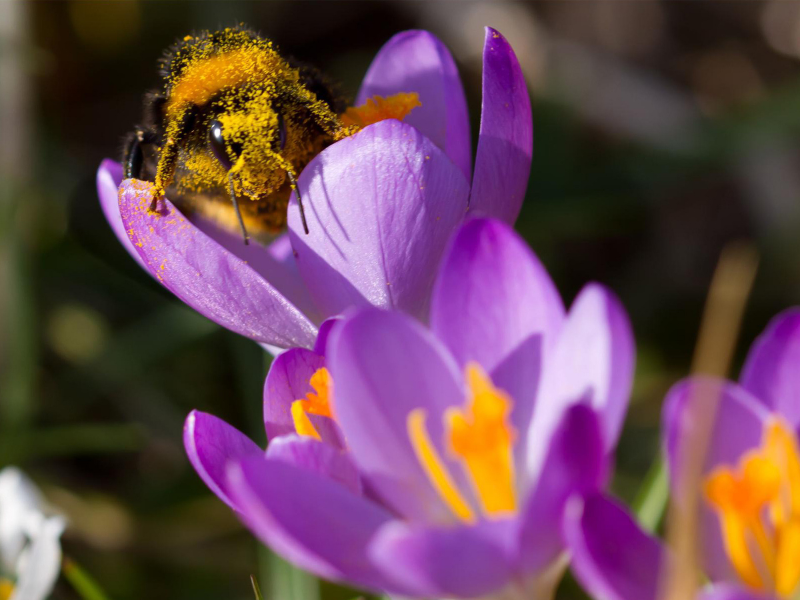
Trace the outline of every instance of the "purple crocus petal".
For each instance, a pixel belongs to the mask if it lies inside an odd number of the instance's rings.
[[[463,526],[442,528],[422,527],[396,521],[386,525],[377,533],[370,549],[370,556],[386,576],[402,583],[411,590],[413,597],[436,598],[467,598],[487,595],[504,587],[513,576],[513,564],[508,555],[502,538],[506,524],[485,522],[475,526]]]
[[[505,223],[491,219],[472,219],[458,229],[443,260],[433,293],[430,318],[431,328],[448,347],[461,366],[474,360],[488,370],[494,369],[507,355],[532,335],[544,337],[544,347],[550,349],[560,331],[565,317],[564,305],[555,286],[545,268],[520,237]]]
[[[356,495],[361,495],[362,489],[359,474],[349,454],[328,444],[309,437],[303,437],[295,435],[287,435],[276,438],[269,443],[266,454],[268,459],[281,460],[298,467],[309,470],[339,483]]]
[[[447,408],[464,404],[464,393],[458,368],[440,343],[421,325],[401,313],[364,309],[344,321],[335,331],[329,343],[328,366],[335,386],[334,413],[360,470],[373,490],[389,505],[408,518],[438,522],[452,521],[453,517],[433,488],[419,462],[410,441],[407,426],[408,415],[416,408],[424,409],[429,437],[445,461],[442,415]],[[470,487],[463,479],[463,468],[450,468],[453,478],[463,491]]]
[[[566,407],[586,400],[600,414],[606,450],[610,452],[614,448],[620,432],[630,395],[635,359],[635,349],[630,323],[622,305],[612,292],[600,284],[587,284],[575,299],[552,353],[545,361],[545,367],[528,437],[529,456],[528,471],[532,476],[538,472],[545,450],[542,440],[548,439]]]
[[[187,304],[210,319],[235,332],[260,342],[282,347],[312,347],[316,336],[316,328],[300,311],[254,269],[203,233],[191,223],[167,200],[162,200],[159,215],[150,214],[148,210],[152,195],[152,184],[132,179],[123,182],[120,188],[120,210],[125,229],[149,271],[166,287]]]
[[[96,176],[96,184],[102,210],[112,230],[125,249],[145,270],[149,272],[136,249],[130,240],[123,224],[119,206],[119,187],[123,179],[123,169],[121,164],[109,159],[104,159],[101,163]]]
[[[209,414],[194,410],[187,417],[184,427],[184,445],[188,458],[200,477],[214,493],[234,510],[240,510],[227,491],[226,466],[229,461],[255,455],[263,461],[263,450],[245,435],[219,418]]]
[[[511,47],[502,35],[487,26],[483,58],[483,94],[480,130],[470,200],[470,210],[476,213],[495,217],[513,225],[519,213],[526,191],[530,170],[533,142],[533,131],[530,98],[519,63]]]
[[[462,174],[442,151],[410,125],[385,119],[323,150],[301,173],[299,184],[310,233],[304,234],[295,195],[289,205],[289,226],[300,272],[321,312],[326,315],[341,314],[347,307],[370,305],[397,309],[422,318],[427,315],[429,300],[438,265],[447,241],[466,212],[468,185]]]
[[[735,466],[743,454],[760,445],[765,420],[769,418],[769,413],[762,403],[741,386],[725,380],[696,376],[677,383],[666,395],[662,419],[662,438],[665,442],[667,459],[670,469],[673,497],[680,498],[681,465],[687,460],[697,460],[693,457],[685,457],[692,450],[683,443],[696,437],[695,431],[700,423],[705,420],[699,411],[706,410],[715,399],[719,399],[708,447],[704,472],[709,472],[720,465]],[[706,563],[707,572],[714,581],[737,579],[725,552],[720,530],[718,518],[704,502],[701,514],[701,539],[703,543],[702,555]]]
[[[306,469],[296,467],[283,461],[249,458],[228,466],[228,490],[241,508],[240,517],[257,537],[289,561],[304,569],[324,578],[347,582],[374,590],[385,590],[393,587],[376,571],[366,551],[374,535],[382,526],[392,520],[392,516],[375,503],[354,494],[342,485]]]
[[[473,219],[462,225],[455,235],[443,260],[433,293],[430,322],[432,330],[448,347],[461,366],[474,361],[492,374],[494,383],[511,395],[514,401],[512,421],[518,431],[527,431],[539,382],[542,354],[551,348],[564,322],[565,310],[557,290],[544,267],[520,237],[503,222],[490,219]],[[525,437],[514,448],[520,457],[527,455]]]
[[[322,322],[319,328],[317,339],[315,344],[314,351],[319,354],[324,356],[326,353],[326,348],[329,336],[334,326],[341,322],[341,317],[332,317]]]
[[[701,592],[698,596],[698,600],[779,600],[775,597],[756,593],[739,586],[728,584],[717,584],[709,587]]]
[[[755,342],[751,348],[741,376],[741,384],[770,409],[779,414],[796,428],[800,425],[800,308],[794,308],[785,311],[773,318],[766,329]]]
[[[561,529],[562,516],[568,499],[575,494],[584,495],[597,490],[604,484],[608,468],[607,455],[604,446],[600,420],[593,409],[585,405],[577,405],[568,409],[548,446],[547,456],[535,488],[526,500],[520,516],[519,545],[519,565],[524,573],[534,573],[547,567],[563,552],[565,546]]]
[[[641,530],[622,505],[599,494],[593,494],[583,499],[577,497],[568,505],[564,520],[564,534],[572,558],[571,565],[573,574],[592,597],[608,600],[657,600],[659,574],[666,552],[658,541]]]
[[[300,399],[305,399],[307,394],[315,392],[310,384],[310,378],[319,369],[325,367],[325,358],[315,352],[302,348],[293,348],[279,355],[272,363],[265,381],[264,394],[264,419],[266,432],[269,439],[295,432],[295,427],[291,412],[291,406],[294,401]]]
[[[447,154],[469,180],[471,172],[471,146],[469,120],[465,95],[454,60],[445,45],[434,35],[426,31],[414,30],[399,33],[392,37],[377,54],[366,75],[359,92],[356,105],[364,104],[367,99],[376,95],[386,97],[401,92],[417,92],[422,106],[414,108],[403,121],[414,126]]]
[[[266,247],[256,241],[245,244],[239,232],[234,233],[220,227],[213,222],[199,215],[192,215],[189,219],[193,225],[226,250],[242,260],[296,307],[314,323],[322,320],[304,284],[294,261],[288,234],[282,236],[271,245]],[[289,251],[288,257],[285,253],[287,246]]]

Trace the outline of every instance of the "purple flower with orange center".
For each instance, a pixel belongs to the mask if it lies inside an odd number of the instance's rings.
[[[778,315],[751,347],[739,383],[695,376],[677,384],[668,394],[664,411],[663,430],[674,489],[681,480],[680,466],[687,458],[687,442],[709,397],[718,399],[703,472],[700,538],[702,566],[713,585],[702,593],[704,598],[796,598],[800,588],[800,448],[797,441],[800,416],[800,310],[792,309]],[[656,599],[659,573],[667,554],[658,541],[642,532],[618,504],[599,495],[593,495],[570,511],[565,525],[573,558],[573,569],[586,588],[599,597],[626,600]]]
[[[449,244],[434,286],[428,328],[402,312],[357,308],[326,330],[316,351],[294,348],[275,359],[265,384],[265,423],[269,440],[266,453],[233,427],[208,414],[192,411],[185,425],[185,445],[192,464],[209,487],[236,511],[244,523],[264,542],[292,562],[320,576],[374,590],[416,597],[532,597],[552,591],[567,563],[560,524],[566,501],[572,496],[603,488],[628,401],[634,365],[634,345],[627,316],[614,295],[598,283],[585,286],[568,312],[543,266],[508,225],[494,219],[471,219],[461,226]]]
[[[399,310],[421,319],[428,313],[432,284],[447,241],[468,211],[515,222],[527,187],[532,148],[532,127],[529,95],[515,54],[501,34],[487,28],[483,60],[483,98],[477,154],[473,167],[466,100],[454,61],[445,46],[428,31],[408,31],[394,36],[376,56],[357,95],[361,110],[344,114],[355,125],[376,121],[355,134],[327,147],[305,167],[297,180],[310,232],[306,235],[295,196],[288,207],[288,232],[268,246],[242,244],[242,238],[197,215],[183,215],[167,199],[159,216],[149,212],[153,185],[139,180],[123,180],[120,165],[105,160],[98,171],[98,188],[103,210],[121,242],[146,270],[188,305],[223,326],[268,346],[313,348],[320,323],[350,307],[371,305]]]

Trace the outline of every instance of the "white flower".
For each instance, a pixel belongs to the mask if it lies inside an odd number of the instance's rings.
[[[61,562],[61,550],[59,540],[65,526],[64,518],[58,515],[46,515],[45,503],[38,489],[20,470],[14,467],[6,467],[0,471],[0,600],[43,600],[49,595],[59,574]]]

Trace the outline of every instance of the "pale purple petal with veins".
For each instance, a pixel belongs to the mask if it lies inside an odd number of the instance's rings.
[[[375,57],[363,81],[356,104],[361,105],[369,98],[377,95],[385,97],[401,92],[417,92],[422,106],[414,108],[403,121],[415,127],[444,151],[469,180],[471,171],[471,151],[470,130],[466,99],[455,63],[449,51],[439,39],[428,31],[413,30],[398,33],[387,42]]]
[[[307,394],[315,392],[310,383],[310,378],[316,371],[325,366],[325,358],[313,351],[302,348],[292,348],[278,356],[272,363],[265,381],[264,392],[264,417],[265,427],[268,439],[295,432],[294,422],[291,413],[291,406],[294,401],[306,398]]]
[[[773,411],[779,414],[797,429],[800,425],[800,308],[794,308],[785,311],[773,318],[766,329],[752,345],[742,372],[741,385]]]
[[[375,124],[329,147],[308,164],[300,176],[299,185],[310,233],[304,234],[295,195],[289,205],[289,228],[299,270],[322,314],[336,315],[353,306],[372,305],[400,310],[422,319],[426,316],[437,268],[448,239],[465,214],[469,187],[462,174],[443,152],[411,126],[394,120],[387,120]]]
[[[601,418],[605,447],[609,452],[615,447],[625,415],[632,385],[635,356],[634,340],[629,320],[623,306],[612,292],[600,284],[587,284],[574,301],[552,353],[546,362],[528,436],[529,456],[528,471],[534,478],[540,467],[544,449],[541,440],[548,439],[565,409],[573,404],[585,401],[597,411]]]
[[[496,217],[511,225],[515,222],[523,202],[529,177],[533,145],[533,132],[530,99],[525,81],[519,63],[513,50],[504,37],[492,28],[487,26],[483,56],[483,94],[480,129],[470,201],[470,210],[476,214]]]
[[[245,435],[222,420],[212,415],[195,410],[188,415],[185,423],[183,436],[185,449],[191,463],[201,478],[215,494],[233,509],[238,510],[237,506],[226,490],[227,484],[225,472],[227,463],[231,460],[252,456],[263,458],[263,450]]]
[[[354,494],[340,484],[306,469],[297,467],[280,460],[267,460],[250,458],[230,465],[228,469],[228,488],[240,509],[241,518],[256,536],[289,561],[319,576],[337,581],[344,581],[373,590],[405,591],[396,587],[377,571],[367,553],[371,539],[381,527],[392,520],[392,516],[376,504],[359,495]]]
[[[510,394],[513,399],[512,423],[519,432],[527,431],[537,395],[543,357],[552,348],[564,322],[565,310],[558,292],[544,267],[520,237],[509,227],[500,221],[489,219],[473,219],[464,224],[456,233],[443,260],[434,290],[430,316],[431,329],[447,346],[462,367],[473,360],[491,374],[494,384]],[[527,455],[527,440],[523,435],[514,447],[518,460]]]
[[[446,462],[447,456],[444,446],[443,414],[447,408],[462,405],[465,399],[461,374],[444,347],[424,328],[403,314],[372,309],[364,309],[348,319],[336,329],[329,344],[328,367],[335,385],[334,412],[356,462],[369,485],[386,503],[409,518],[432,522],[453,522],[454,518],[431,484],[417,457],[410,441],[407,420],[412,410],[420,408],[426,412],[426,424],[431,442]],[[452,476],[463,491],[469,489],[458,463],[450,463]]]
[[[571,567],[574,575],[591,596],[605,600],[658,600],[658,578],[666,553],[658,541],[641,530],[623,506],[599,494],[593,494],[583,499],[577,497],[569,504],[564,520],[564,532],[572,558]]]
[[[349,454],[324,442],[308,437],[303,437],[296,435],[288,435],[279,437],[269,442],[266,455],[269,460],[282,460],[297,467],[306,469],[337,482],[355,494],[360,495],[362,488],[359,474]]]
[[[594,411],[586,405],[579,404],[567,410],[552,439],[547,442],[548,451],[539,479],[520,511],[519,548],[519,565],[523,572],[530,573],[542,570],[555,561],[565,548],[561,525],[564,509],[569,498],[575,494],[585,495],[598,490],[604,486],[609,466],[603,440],[600,420]]]
[[[436,528],[409,525],[399,522],[391,522],[378,532],[370,548],[370,555],[384,574],[405,584],[413,593],[414,597],[443,598],[475,597],[489,594],[505,586],[514,575],[512,558],[508,555],[505,542],[502,538],[506,532],[497,529],[508,529],[506,523],[496,523],[484,522],[472,527]]]

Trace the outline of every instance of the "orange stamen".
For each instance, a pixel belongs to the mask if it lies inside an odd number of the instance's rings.
[[[800,580],[800,456],[796,438],[784,424],[776,420],[766,426],[761,447],[743,456],[736,470],[723,466],[710,474],[705,483],[706,498],[719,515],[725,547],[731,563],[744,583],[755,590],[776,594],[782,598],[792,597],[797,591]]]
[[[414,108],[422,106],[417,93],[406,93],[402,92],[385,98],[378,96],[367,99],[365,104],[358,107],[349,107],[341,117],[342,123],[346,126],[357,126],[362,128],[377,122],[388,119],[403,120]]]
[[[317,439],[322,439],[307,415],[312,414],[332,418],[332,414],[330,406],[330,397],[332,385],[332,379],[326,368],[322,367],[311,376],[309,383],[316,393],[308,393],[305,399],[299,399],[294,401],[291,406],[291,412],[296,432],[300,435],[313,437]]]

